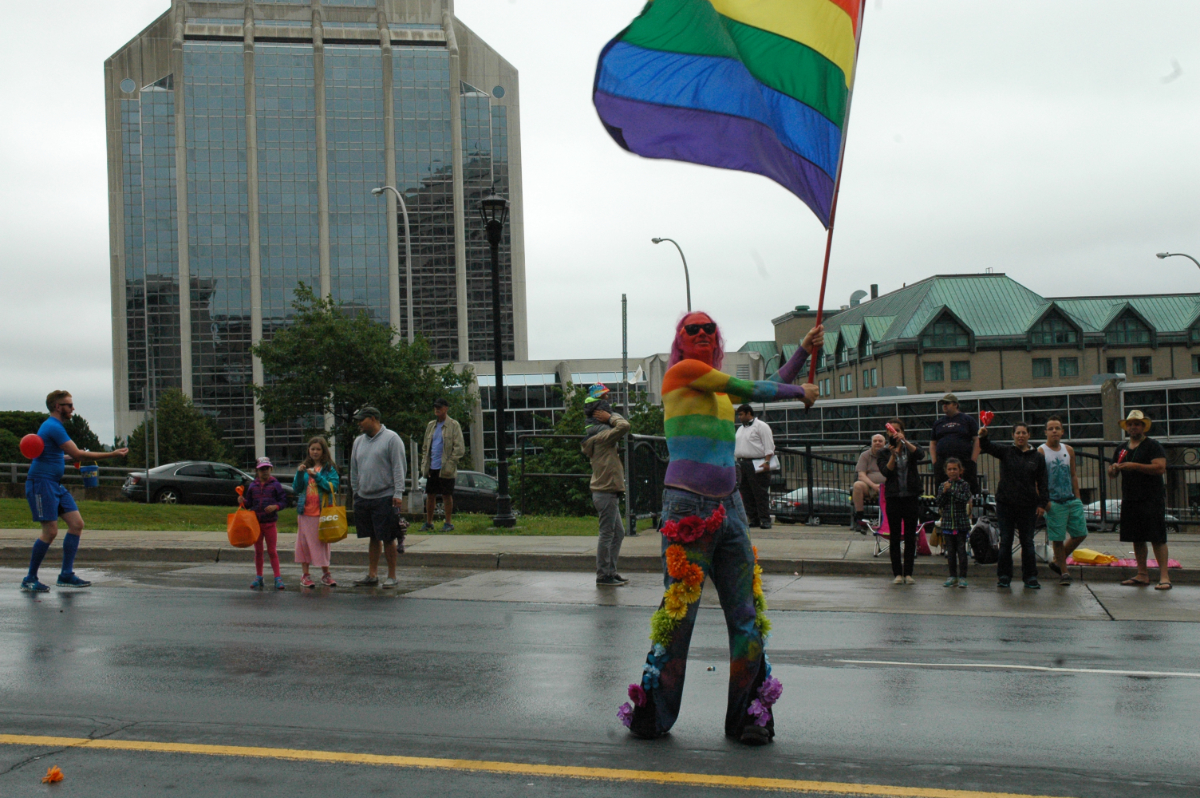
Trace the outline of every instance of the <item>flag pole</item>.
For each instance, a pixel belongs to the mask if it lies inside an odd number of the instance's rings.
[[[853,92],[852,86],[847,97],[847,105],[844,119],[837,170],[827,232],[827,237],[816,317],[814,327],[822,325],[823,313],[836,213],[845,154]],[[859,8],[854,65],[854,81],[857,82],[857,61],[860,50],[862,29],[864,20],[866,0],[859,0]],[[808,382],[814,384],[817,366],[817,354],[815,350],[809,358],[809,369]]]

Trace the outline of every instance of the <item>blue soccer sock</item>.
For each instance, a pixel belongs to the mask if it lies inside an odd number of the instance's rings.
[[[33,545],[32,554],[28,576],[30,578],[37,579],[38,571],[43,560],[51,545],[38,538]]]
[[[73,573],[73,564],[80,542],[80,535],[68,534],[63,538],[62,575],[69,575]]]

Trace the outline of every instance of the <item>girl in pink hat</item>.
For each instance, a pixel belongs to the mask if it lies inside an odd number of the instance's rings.
[[[260,590],[264,588],[263,570],[264,564],[263,552],[265,543],[274,575],[276,590],[284,590],[284,583],[281,577],[279,557],[277,551],[277,523],[279,510],[287,506],[287,495],[279,481],[272,475],[273,465],[268,457],[259,457],[256,463],[256,478],[244,492],[241,501],[242,506],[255,512],[259,523],[261,533],[255,544],[256,579],[251,584],[251,589]]]

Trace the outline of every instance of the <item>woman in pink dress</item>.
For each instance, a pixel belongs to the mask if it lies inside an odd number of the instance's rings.
[[[316,586],[309,573],[310,566],[319,566],[322,570],[321,584],[333,588],[337,585],[330,572],[330,544],[322,542],[319,535],[321,505],[331,503],[340,485],[339,475],[333,464],[328,444],[323,437],[313,437],[308,444],[308,456],[298,467],[293,483],[298,506],[298,531],[294,559],[302,565],[303,572],[301,586],[309,589]]]

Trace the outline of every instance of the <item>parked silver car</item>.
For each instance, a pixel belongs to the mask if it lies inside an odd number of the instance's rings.
[[[1091,531],[1099,530],[1102,526],[1101,513],[1101,501],[1096,501],[1084,506],[1084,511],[1086,526]],[[1106,519],[1113,527],[1113,531],[1119,531],[1121,501],[1113,498],[1106,501]],[[1167,513],[1165,517],[1168,533],[1177,534],[1180,530],[1180,521],[1177,516]]]

